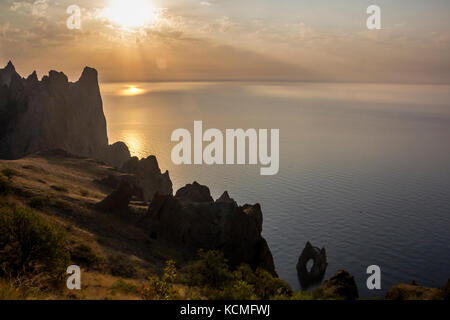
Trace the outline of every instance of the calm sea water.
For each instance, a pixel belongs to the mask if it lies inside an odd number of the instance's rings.
[[[355,276],[362,297],[383,295],[390,286],[415,279],[420,285],[431,286],[443,285],[450,276],[450,86],[331,84],[285,83],[136,83],[137,90],[128,90],[126,83],[101,85],[110,141],[122,140],[128,144],[133,154],[142,157],[152,154],[157,155],[161,168],[169,170],[175,189],[195,180],[209,186],[214,197],[218,197],[226,189],[240,204],[260,202],[264,216],[264,234],[272,250],[279,275],[295,288],[299,288],[295,267],[298,257],[306,242],[326,248],[329,265],[325,278],[329,278],[339,269],[345,269]],[[277,176],[265,177],[259,175],[259,166],[174,166],[169,158],[173,144],[170,140],[171,131],[178,128],[193,130],[193,120],[203,120],[203,128],[280,128],[280,172]],[[373,292],[366,289],[366,267],[373,264],[380,265],[382,272],[382,290]]]

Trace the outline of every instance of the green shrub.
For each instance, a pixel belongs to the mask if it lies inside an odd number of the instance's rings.
[[[148,282],[140,291],[141,297],[146,300],[170,300],[177,299],[177,293],[173,285],[173,283],[176,277],[176,269],[174,261],[167,261],[164,270],[163,276],[153,275],[148,278]]]
[[[288,296],[292,294],[292,290],[287,283],[280,279],[271,275],[270,273],[263,269],[252,270],[249,266],[244,264],[232,272],[229,268],[227,261],[222,252],[218,251],[207,251],[199,250],[199,260],[194,263],[188,270],[187,282],[190,286],[194,286],[198,287],[204,296],[210,299],[227,300],[269,299],[278,295],[284,295]]]
[[[139,290],[137,286],[128,282],[127,282],[121,278],[119,278],[111,287],[111,291],[116,292],[120,292],[127,293],[131,294],[132,293],[136,294]]]
[[[38,210],[42,210],[46,207],[48,203],[48,199],[40,196],[35,196],[31,198],[30,198],[28,202],[28,205],[32,208]]]
[[[313,296],[309,293],[304,291],[297,291],[290,295],[277,295],[271,298],[273,300],[314,300]]]
[[[312,298],[315,300],[344,300],[344,298],[339,296],[328,293],[321,288],[317,288],[313,290],[311,294],[312,294]]]
[[[25,276],[30,275],[45,274],[54,279],[59,278],[64,273],[69,261],[69,255],[66,249],[66,243],[64,234],[53,226],[44,221],[41,217],[34,212],[28,209],[22,209],[15,207],[0,207],[0,276],[4,275],[13,276],[21,275]]]
[[[229,267],[226,259],[221,251],[205,251],[201,249],[198,252],[199,259],[189,270],[188,282],[190,285],[203,286],[209,286],[215,288],[223,288],[226,284],[232,280],[233,276],[229,269]]]
[[[266,270],[259,268],[254,272],[247,264],[242,265],[233,273],[233,277],[237,280],[241,280],[253,286],[256,295],[261,299],[269,299],[277,295],[288,295],[288,296],[292,294],[292,290],[288,284],[284,281],[279,278],[275,277]]]
[[[1,170],[1,173],[6,177],[9,179],[10,179],[14,176],[17,176],[18,175],[18,171],[14,169],[9,168],[5,168]]]
[[[210,290],[209,294],[209,298],[215,300],[255,300],[259,298],[256,296],[254,286],[253,286],[242,280],[235,280],[226,285],[223,290]]]
[[[315,288],[311,293],[304,291],[299,291],[295,292],[290,295],[283,294],[272,297],[273,300],[344,300],[342,299],[344,298],[333,295],[327,294],[324,290],[320,288]]]
[[[102,262],[102,260],[92,249],[92,248],[87,245],[83,243],[81,243],[74,246],[74,247],[70,249],[70,254],[72,262],[73,262],[82,266],[95,268],[96,267]]]
[[[110,267],[110,273],[114,276],[126,278],[132,278],[136,276],[137,272],[136,268],[133,264],[131,260],[127,257],[123,255],[113,255],[108,258],[108,263]]]
[[[12,188],[12,186],[11,181],[4,176],[2,175],[0,175],[0,195],[6,195],[10,193]]]

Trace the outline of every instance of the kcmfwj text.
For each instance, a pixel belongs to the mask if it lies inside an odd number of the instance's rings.
[[[203,121],[194,121],[194,129],[193,142],[191,132],[187,129],[180,128],[173,131],[171,137],[171,142],[180,142],[173,147],[171,154],[172,162],[177,165],[183,164],[188,165],[194,164],[221,165],[225,164],[230,165],[236,164],[241,165],[247,164],[265,166],[260,168],[260,175],[276,175],[279,171],[279,129],[270,129],[270,153],[269,155],[268,134],[268,129],[230,129],[225,129],[225,142],[224,135],[221,130],[212,128],[203,132]],[[203,147],[203,142],[209,142],[204,148]],[[248,151],[248,164],[247,162],[247,149]]]

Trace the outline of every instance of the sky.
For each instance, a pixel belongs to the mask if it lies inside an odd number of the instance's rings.
[[[137,81],[187,81],[232,80],[350,82],[450,83],[450,0],[314,0],[138,0],[0,0],[0,67],[11,60],[23,77],[36,70],[41,78],[51,69],[65,72],[73,82],[77,79],[86,65],[97,68],[102,82]],[[369,30],[366,25],[368,5],[377,4],[381,9],[381,30]],[[68,29],[66,22],[70,15],[66,11],[71,4],[81,8],[81,29]]]

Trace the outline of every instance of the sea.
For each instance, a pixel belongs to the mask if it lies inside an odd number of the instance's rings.
[[[196,181],[209,187],[215,199],[226,190],[240,204],[261,204],[264,218],[263,233],[272,251],[278,275],[298,291],[300,287],[295,264],[307,241],[318,247],[326,249],[328,264],[325,279],[329,278],[342,268],[355,276],[361,298],[383,296],[392,285],[414,281],[423,286],[443,286],[450,277],[450,86],[442,85],[277,82],[153,82],[149,83],[100,83],[110,142],[123,141],[128,145],[132,154],[141,158],[156,154],[161,170],[169,170],[175,191],[186,184]],[[176,143],[170,140],[173,130],[184,128],[193,133],[194,121],[202,121],[205,129],[280,129],[279,174],[271,176],[261,176],[259,165],[175,165],[171,159],[171,152]],[[377,265],[381,270],[381,290],[369,290],[366,285],[367,267]]]

